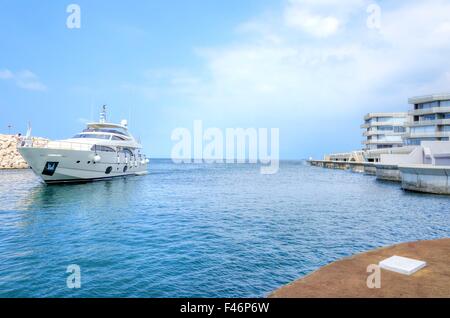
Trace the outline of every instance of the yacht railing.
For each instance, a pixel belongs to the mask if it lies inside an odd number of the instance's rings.
[[[67,150],[89,151],[100,152],[98,153],[104,152],[96,147],[101,147],[100,145],[63,141],[41,141],[37,143],[30,139],[23,139],[18,141],[17,148],[35,148],[44,149]],[[148,164],[148,160],[146,155],[139,153],[130,155],[120,151],[116,151],[117,159],[117,163],[122,163],[131,164],[137,166],[139,162],[144,161]]]
[[[42,142],[36,143],[31,140],[20,140],[17,146],[21,148],[35,148],[52,149],[73,150],[86,151],[90,151],[93,146],[92,144],[80,143],[64,141],[52,141]]]

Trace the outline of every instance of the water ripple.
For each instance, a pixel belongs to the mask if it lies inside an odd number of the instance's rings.
[[[262,297],[274,289],[337,259],[380,246],[407,241],[448,237],[450,232],[450,198],[446,197],[403,192],[396,183],[379,183],[373,177],[305,166],[298,162],[283,162],[279,174],[268,176],[259,174],[259,167],[251,165],[175,165],[168,161],[154,161],[148,176],[80,185],[60,186],[44,186],[29,170],[0,172],[0,296],[9,297]],[[78,264],[82,271],[82,288],[73,290],[66,288],[66,269],[69,264]]]

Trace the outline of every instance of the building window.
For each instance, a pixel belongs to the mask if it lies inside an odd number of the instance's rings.
[[[440,139],[432,137],[427,137],[425,138],[415,138],[407,139],[406,142],[407,145],[415,145],[413,146],[419,145],[423,141],[437,141]]]
[[[402,138],[401,136],[397,136],[393,135],[395,136],[381,136],[378,140],[378,141],[393,142],[402,142]]]
[[[418,145],[420,145],[421,140],[419,139],[407,139],[406,144],[409,145],[413,146]]]
[[[436,107],[439,107],[439,102],[437,101],[433,101],[435,102],[430,102],[418,104],[416,109],[428,109]]]
[[[400,124],[400,125],[405,123],[406,119],[405,117],[379,117],[378,120],[379,122],[388,123],[396,124]]]
[[[411,133],[432,133],[436,131],[436,126],[423,126],[421,127],[415,127],[411,128]]]
[[[432,114],[428,115],[420,116],[420,120],[419,118],[420,121],[435,120],[436,119],[436,115],[435,114]]]
[[[441,101],[440,103],[440,107],[450,107],[450,100],[445,100],[447,101]]]

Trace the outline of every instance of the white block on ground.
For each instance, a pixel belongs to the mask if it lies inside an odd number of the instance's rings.
[[[426,262],[408,258],[399,256],[393,256],[384,260],[379,263],[380,268],[391,271],[406,275],[411,275],[423,268],[427,265]]]

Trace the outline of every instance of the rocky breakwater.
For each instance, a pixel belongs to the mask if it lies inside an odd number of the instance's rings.
[[[5,169],[24,169],[29,167],[25,161],[17,150],[17,144],[21,138],[15,135],[0,135],[0,170]],[[37,137],[33,137],[33,145],[45,145],[49,141],[46,139]]]

